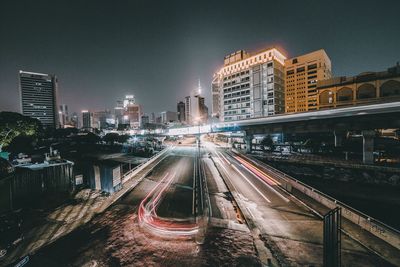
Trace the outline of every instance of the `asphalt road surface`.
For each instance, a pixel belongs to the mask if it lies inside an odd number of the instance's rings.
[[[212,152],[213,157],[217,165],[225,179],[238,194],[241,202],[243,203],[250,217],[260,231],[266,246],[270,248],[275,254],[283,266],[322,266],[322,258],[323,252],[322,241],[322,221],[306,208],[300,204],[288,194],[282,191],[278,186],[272,177],[262,179],[257,173],[256,169],[252,171],[253,166],[249,165],[228,150],[216,147],[208,142],[208,147]],[[367,250],[349,238],[343,235],[342,242],[342,264],[345,266],[393,266],[388,263]]]
[[[227,189],[222,186],[222,181],[218,180],[211,185],[215,198],[213,210],[217,216],[208,227],[203,244],[198,244],[194,238],[159,237],[150,233],[141,227],[138,222],[138,207],[141,202],[159,183],[166,173],[174,173],[174,180],[166,195],[161,202],[158,212],[164,216],[183,217],[192,216],[192,195],[194,146],[179,146],[170,151],[166,158],[159,163],[149,175],[124,197],[101,214],[95,217],[92,221],[32,255],[29,262],[26,266],[260,266],[255,249],[252,237],[245,225],[241,225],[235,221],[234,210],[229,199],[225,197]],[[206,169],[207,181],[211,181],[217,172],[210,164]]]

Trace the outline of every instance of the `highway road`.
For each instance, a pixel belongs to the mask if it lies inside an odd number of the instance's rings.
[[[192,216],[192,205],[193,161],[196,149],[193,145],[176,147],[168,152],[167,156],[129,193],[87,224],[39,251],[30,257],[30,262],[25,266],[198,266],[260,266],[251,235],[245,225],[237,223],[234,210],[230,200],[226,197],[227,189],[219,176],[215,182],[213,177],[217,172],[210,159],[204,158],[208,163],[206,167],[207,179],[210,183],[213,201],[212,208],[215,215],[206,233],[204,244],[198,244],[194,238],[182,238],[178,236],[161,237],[150,232],[139,224],[138,209],[140,204],[152,190],[158,186],[164,177],[173,174],[173,181],[168,189],[159,206],[158,215],[169,216],[180,219]]]
[[[212,152],[212,156],[218,168],[238,201],[246,209],[242,212],[260,233],[265,244],[276,256],[282,266],[322,266],[322,221],[292,196],[279,188],[278,181],[264,173],[250,162],[248,162],[226,149],[216,147],[212,143],[207,143],[208,149]],[[343,263],[350,264],[345,266],[391,266],[387,263],[365,249],[354,241],[344,236],[342,243],[342,251]]]
[[[202,157],[209,194],[211,215],[203,243],[198,243],[196,237],[189,237],[169,232],[164,236],[143,226],[140,220],[140,205],[148,198],[157,202],[155,214],[161,217],[181,221],[193,218],[193,186],[194,158],[197,148],[193,145],[182,145],[170,150],[162,161],[131,191],[104,212],[95,217],[92,221],[32,255],[27,266],[260,266],[261,253],[271,252],[282,266],[322,266],[322,221],[288,194],[282,191],[273,177],[265,175],[253,166],[225,148],[219,148],[211,143],[204,142]],[[344,236],[342,245],[343,251],[343,266],[391,266],[350,239]],[[262,241],[262,246],[255,239]]]

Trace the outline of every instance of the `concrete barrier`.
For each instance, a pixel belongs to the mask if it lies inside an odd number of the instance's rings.
[[[282,188],[290,192],[294,188],[315,200],[330,209],[338,207],[342,207],[342,216],[384,241],[398,249],[400,249],[400,231],[389,226],[378,220],[359,211],[312,187],[303,183],[300,181],[268,165],[268,169],[262,166],[266,164],[243,154],[236,150],[231,150],[241,156],[261,167],[266,171],[275,174],[274,178],[278,178],[281,183]]]
[[[147,160],[147,161],[137,166],[123,175],[121,178],[122,182],[122,184],[126,183],[128,181],[139,172],[144,168],[152,163],[161,156],[167,152],[170,148],[171,147],[166,147],[168,148],[165,148],[161,151]]]

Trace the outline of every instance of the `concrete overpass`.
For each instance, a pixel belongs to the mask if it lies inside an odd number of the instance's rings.
[[[347,131],[362,131],[363,139],[363,155],[364,163],[373,163],[373,141],[375,129],[400,128],[400,101],[376,104],[315,111],[301,113],[283,114],[273,116],[230,122],[223,122],[211,125],[195,126],[183,128],[167,129],[166,135],[179,135],[224,132],[241,131],[245,133],[245,138],[246,146],[248,149],[255,134],[290,133],[307,133],[330,132],[334,133],[336,146],[340,146],[342,139]]]

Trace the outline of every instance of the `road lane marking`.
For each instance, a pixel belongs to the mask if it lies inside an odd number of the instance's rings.
[[[257,193],[259,193],[268,203],[272,203],[271,202],[257,187],[250,181],[248,179],[236,166],[232,165],[231,166],[248,182],[254,189],[255,189]]]
[[[264,182],[265,185],[280,197],[286,202],[290,202],[291,201],[280,193],[264,180],[259,177],[244,165],[242,164],[240,165],[251,173],[249,174],[251,174],[258,179]]]

